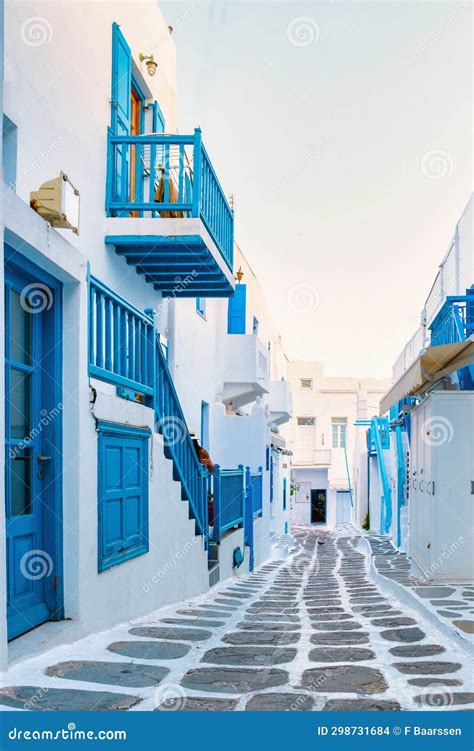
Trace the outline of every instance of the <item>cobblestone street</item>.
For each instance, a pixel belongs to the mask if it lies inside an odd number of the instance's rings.
[[[303,526],[294,528],[295,547],[287,559],[269,562],[244,579],[223,582],[204,596],[166,608],[150,616],[54,649],[11,668],[0,692],[1,708],[60,710],[322,710],[473,709],[474,695],[467,690],[472,678],[472,659],[466,646],[436,628],[423,614],[389,595],[370,578],[368,544],[360,544],[361,535],[349,527],[335,533]],[[380,545],[371,541],[380,557]],[[467,607],[473,594],[467,590]]]

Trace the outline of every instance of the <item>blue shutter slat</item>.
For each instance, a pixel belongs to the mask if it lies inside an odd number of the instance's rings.
[[[246,334],[246,284],[238,284],[233,295],[229,297],[228,306],[228,334]]]

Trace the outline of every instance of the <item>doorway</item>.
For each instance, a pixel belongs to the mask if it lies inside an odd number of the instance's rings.
[[[311,523],[326,523],[326,511],[327,493],[326,489],[311,489]]]
[[[12,639],[48,620],[62,618],[61,491],[62,404],[61,399],[61,335],[60,331],[61,287],[43,275],[25,259],[21,259],[21,269],[7,262],[5,272],[5,483],[7,555],[7,616],[8,638]]]

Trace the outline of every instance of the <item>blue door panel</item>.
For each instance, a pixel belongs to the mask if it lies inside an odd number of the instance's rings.
[[[27,261],[22,260],[22,271],[9,265],[11,250],[5,246],[5,380],[6,388],[5,411],[5,496],[7,567],[7,618],[8,638],[12,639],[52,617],[62,617],[62,584],[60,580],[60,548],[59,537],[61,532],[59,500],[60,474],[59,459],[61,444],[61,415],[57,406],[61,401],[59,389],[61,345],[57,346],[55,357],[51,357],[51,340],[60,341],[60,305],[59,286],[42,284],[42,272]],[[48,297],[48,310],[35,310],[23,292],[29,286],[44,290]],[[51,413],[52,403],[56,408],[56,414]],[[44,415],[50,418],[44,425]]]
[[[246,284],[238,284],[233,295],[229,297],[228,306],[228,334],[246,334]]]
[[[149,431],[108,423],[99,423],[98,458],[98,504],[99,572],[132,558],[148,552],[148,443]]]

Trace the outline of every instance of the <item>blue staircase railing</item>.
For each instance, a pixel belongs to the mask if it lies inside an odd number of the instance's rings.
[[[245,508],[244,497],[245,493],[244,482],[244,469],[242,464],[236,469],[223,470],[219,465],[215,465],[213,481],[214,494],[213,501],[214,522],[212,539],[216,542],[220,541],[223,533],[229,529],[243,525],[245,512]]]
[[[181,482],[183,499],[188,501],[191,514],[195,521],[198,533],[203,535],[206,545],[209,531],[208,513],[209,474],[205,467],[200,463],[188,429],[184,415],[163,351],[157,337],[155,349],[156,354],[155,393],[154,404],[157,431],[163,435],[165,456],[173,460],[174,478]]]
[[[154,348],[155,332],[152,318],[138,310],[92,276],[89,276],[88,341],[89,354],[88,359],[89,376],[131,389],[147,396],[152,396],[154,392]]]

